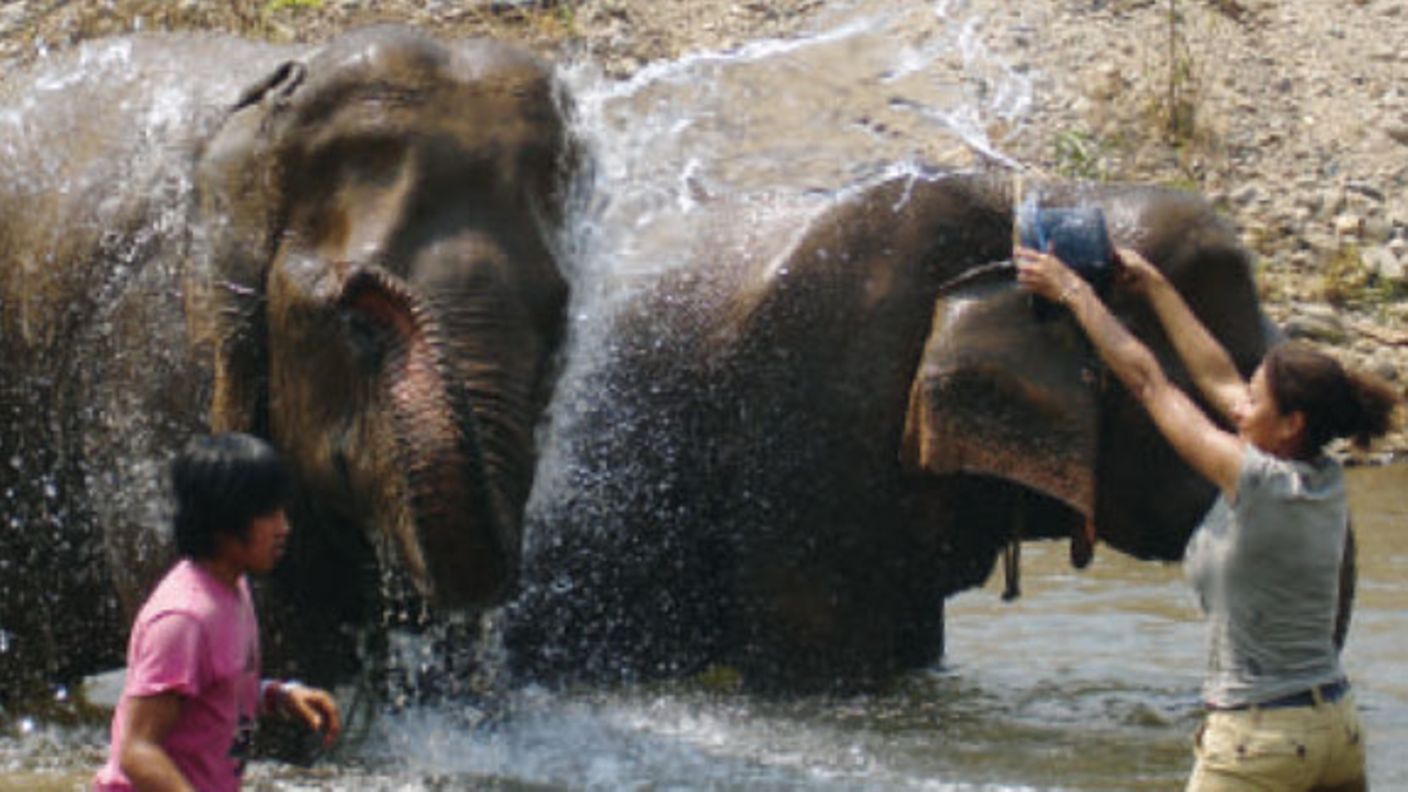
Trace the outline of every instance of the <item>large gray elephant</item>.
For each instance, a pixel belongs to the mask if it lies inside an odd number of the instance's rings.
[[[444,44],[408,28],[360,30],[314,49],[282,48],[218,38],[133,38],[91,44],[5,83],[0,128],[0,479],[7,524],[0,528],[0,588],[0,675],[9,680],[62,677],[120,657],[121,613],[130,614],[170,558],[165,463],[192,431],[244,430],[270,438],[292,466],[297,485],[290,551],[269,589],[270,662],[325,680],[356,662],[356,632],[386,620],[386,600],[406,597],[450,610],[481,606],[500,597],[516,576],[522,510],[535,467],[533,431],[549,394],[567,290],[556,252],[567,190],[578,160],[552,70],[523,51],[486,40]]]
[[[1176,559],[1215,491],[1176,458],[1132,399],[1101,367],[1068,315],[1036,308],[1000,262],[1011,258],[1014,182],[1000,175],[932,173],[893,179],[841,195],[828,206],[722,208],[701,221],[698,247],[678,257],[692,263],[661,276],[628,300],[607,333],[613,353],[564,388],[553,444],[565,471],[531,508],[523,595],[510,609],[509,645],[520,668],[544,678],[645,677],[693,673],[722,663],[758,687],[846,687],[869,684],[935,660],[942,650],[944,598],[986,580],[1001,549],[1015,540],[1070,537],[1074,561],[1086,564],[1096,540],[1141,558]],[[1117,243],[1135,247],[1161,266],[1248,373],[1269,341],[1245,250],[1205,201],[1190,193],[1144,186],[1039,185],[1044,202],[1100,206]],[[1146,306],[1115,288],[1107,298],[1181,382],[1184,377]],[[570,399],[572,391],[610,397]]]

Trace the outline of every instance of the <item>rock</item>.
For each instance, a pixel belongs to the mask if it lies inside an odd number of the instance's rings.
[[[1320,200],[1320,210],[1323,216],[1332,217],[1340,213],[1344,210],[1346,203],[1342,190],[1332,188],[1321,191]]]
[[[1282,330],[1291,338],[1302,339],[1333,344],[1343,344],[1348,338],[1347,329],[1343,320],[1338,312],[1328,306],[1313,304],[1303,304],[1296,306],[1295,312],[1284,324]]]
[[[1337,237],[1359,237],[1363,231],[1364,222],[1362,217],[1352,214],[1342,214],[1335,217],[1333,225],[1334,227],[1334,232]]]
[[[1265,199],[1265,192],[1258,186],[1254,184],[1247,184],[1238,188],[1231,193],[1230,198],[1231,202],[1237,205],[1244,207],[1263,202]]]
[[[1342,234],[1338,233],[1338,225],[1336,225],[1336,235],[1331,235],[1318,230],[1311,230],[1305,233],[1300,239],[1302,246],[1318,257],[1325,257],[1331,255],[1340,249]]]
[[[1258,275],[1269,313],[1306,321],[1297,298],[1321,292],[1320,264],[1351,243],[1364,251],[1364,263],[1386,280],[1408,262],[1408,54],[1404,36],[1408,0],[1188,0],[1178,3],[1187,64],[1197,75],[1198,140],[1174,153],[1146,112],[1165,97],[1167,76],[1149,44],[1166,41],[1170,0],[967,0],[940,4],[959,28],[974,23],[972,43],[1021,79],[1029,103],[1000,110],[990,138],[1017,162],[1039,164],[1049,157],[1055,137],[1079,127],[1071,105],[1080,96],[1090,99],[1086,123],[1102,140],[1119,141],[1103,159],[1111,179],[1144,182],[1181,182],[1227,199],[1217,204],[1260,258]],[[0,0],[0,77],[47,50],[108,31],[132,29],[139,15],[147,29],[165,28],[182,16],[203,27],[246,35],[314,41],[348,26],[395,20],[445,28],[447,33],[529,39],[544,55],[588,53],[604,74],[621,80],[679,52],[714,50],[760,39],[779,40],[826,30],[836,5],[818,0],[414,0],[315,0],[212,3],[208,0],[88,0]],[[1408,300],[1383,305],[1367,322],[1408,328]],[[281,10],[270,24],[249,8]],[[965,75],[966,54],[953,64],[954,74]],[[1398,447],[1408,449],[1408,433],[1397,434]],[[1407,362],[1408,347],[1394,349]]]
[[[1392,382],[1398,381],[1401,375],[1398,363],[1392,354],[1382,351],[1375,355],[1367,369],[1376,375]]]
[[[1361,237],[1367,242],[1375,244],[1386,244],[1393,234],[1393,226],[1387,219],[1380,215],[1366,218],[1362,228]]]
[[[1400,285],[1408,284],[1408,280],[1405,280],[1405,270],[1408,270],[1408,262],[1403,262],[1385,246],[1375,246],[1361,250],[1361,260],[1368,271],[1382,280],[1391,284]]]
[[[1386,198],[1384,192],[1375,186],[1366,182],[1358,181],[1351,181],[1345,185],[1345,190],[1365,197],[1375,202],[1380,203],[1384,202]]]

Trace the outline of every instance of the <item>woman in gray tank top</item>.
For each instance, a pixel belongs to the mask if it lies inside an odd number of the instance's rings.
[[[1367,789],[1363,732],[1333,638],[1348,517],[1342,467],[1324,451],[1329,441],[1347,436],[1363,447],[1390,428],[1400,395],[1382,380],[1346,370],[1330,356],[1295,342],[1273,347],[1247,382],[1226,352],[1158,270],[1133,249],[1117,252],[1120,282],[1148,300],[1202,396],[1237,432],[1227,432],[1166,377],[1154,355],[1108,311],[1087,283],[1052,254],[1020,247],[1016,255],[1021,286],[1067,307],[1108,366],[1145,409],[1170,445],[1196,470],[1220,489],[1220,496],[1187,545],[1184,567],[1208,621],[1208,665],[1202,690],[1208,716],[1195,737],[1196,762],[1187,790],[1318,790],[1344,792]]]

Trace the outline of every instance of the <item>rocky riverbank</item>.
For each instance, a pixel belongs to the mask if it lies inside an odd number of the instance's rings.
[[[1291,334],[1325,344],[1349,362],[1399,383],[1408,382],[1408,53],[1404,45],[1408,0],[939,0],[927,4],[940,13],[972,21],[980,43],[1031,82],[1033,103],[1017,124],[992,123],[987,133],[999,149],[1045,173],[1063,177],[1164,182],[1199,190],[1217,202],[1259,258],[1258,278],[1269,313]],[[0,66],[7,70],[84,39],[136,30],[211,29],[283,41],[320,39],[342,28],[381,21],[407,22],[456,35],[485,34],[519,41],[551,57],[589,56],[610,74],[627,75],[647,64],[693,51],[727,49],[755,39],[806,34],[830,4],[818,0],[366,0],[22,0],[0,6]],[[1408,433],[1398,432],[1379,452],[1408,455]]]
[[[1270,315],[1292,336],[1307,338],[1335,350],[1346,361],[1401,384],[1408,378],[1408,58],[1402,31],[1408,27],[1408,4],[1400,0],[1213,0],[1176,2],[1174,18],[1166,0],[1031,0],[1022,4],[977,0],[967,5],[984,16],[984,41],[1034,80],[1034,120],[1006,143],[1019,159],[1061,174],[1182,184],[1206,193],[1239,228],[1244,242],[1259,258],[1258,280]],[[1382,444],[1380,452],[1408,453],[1408,436],[1401,431]]]

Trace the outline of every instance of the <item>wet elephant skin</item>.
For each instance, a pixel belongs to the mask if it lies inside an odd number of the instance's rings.
[[[944,599],[987,580],[1000,548],[1013,538],[1090,537],[1145,557],[1176,557],[1212,495],[1145,430],[1117,385],[1108,384],[1067,316],[1042,319],[999,266],[983,277],[968,276],[1011,255],[1013,194],[1008,179],[993,174],[936,174],[888,181],[838,197],[829,206],[771,211],[772,225],[750,228],[723,209],[700,223],[701,244],[684,257],[700,264],[662,275],[628,302],[609,331],[614,356],[575,387],[611,397],[579,410],[555,440],[574,465],[570,481],[531,512],[524,595],[510,607],[508,643],[519,670],[541,679],[635,679],[693,674],[719,665],[736,669],[749,686],[765,689],[855,689],[935,661],[942,651]],[[1203,200],[1170,190],[1102,185],[1070,197],[1105,207],[1117,244],[1136,246],[1168,265],[1171,276],[1246,367],[1261,353],[1262,322],[1244,251]],[[1166,345],[1127,295],[1111,293],[1111,303],[1169,361]],[[994,416],[1024,425],[1027,431],[993,430]]]
[[[163,157],[160,171],[174,187],[167,203],[139,191],[68,191],[69,197],[40,203],[0,189],[4,341],[7,421],[3,455],[21,459],[22,474],[4,485],[26,487],[37,469],[56,471],[62,505],[76,504],[64,532],[83,547],[89,569],[101,533],[115,588],[130,613],[171,555],[164,536],[164,463],[192,430],[243,430],[271,438],[297,478],[289,555],[264,593],[270,665],[329,680],[356,665],[355,635],[397,610],[471,610],[501,598],[516,578],[521,514],[536,464],[532,433],[549,395],[567,291],[554,250],[576,156],[565,122],[566,103],[549,68],[531,55],[487,40],[442,43],[408,28],[361,29],[313,50],[230,42],[246,90],[202,90],[199,41],[145,37],[111,45],[134,63],[179,69],[191,58],[187,128],[152,130],[114,108],[83,133],[47,137],[73,167],[99,173],[125,156]],[[113,88],[140,109],[161,82],[139,71]],[[73,124],[64,112],[37,108],[26,133],[36,139],[46,122]],[[46,389],[45,413],[21,416],[14,404]],[[119,203],[119,216],[98,229],[90,202]],[[117,265],[126,266],[123,288],[95,294],[89,284],[111,282]],[[141,240],[121,262],[110,254],[125,233]],[[66,240],[34,230],[74,226]],[[59,448],[60,460],[40,459],[35,447]]]

